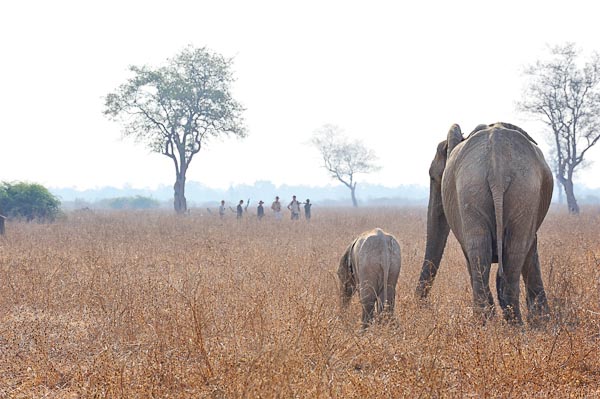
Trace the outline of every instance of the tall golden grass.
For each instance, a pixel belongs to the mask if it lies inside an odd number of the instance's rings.
[[[540,259],[553,317],[546,330],[518,329],[505,325],[500,317],[484,326],[473,320],[471,290],[463,256],[455,240],[451,238],[428,304],[423,306],[413,296],[424,252],[426,212],[421,208],[314,210],[313,221],[233,220],[195,213],[181,218],[167,213],[73,213],[55,224],[8,223],[6,235],[0,238],[0,398],[64,397],[193,398],[266,397],[600,397],[600,208],[587,208],[579,218],[552,210],[539,233]],[[360,331],[360,306],[356,298],[347,313],[340,313],[336,272],[341,252],[359,232],[378,226],[397,236],[402,248],[402,268],[398,284],[395,320]]]

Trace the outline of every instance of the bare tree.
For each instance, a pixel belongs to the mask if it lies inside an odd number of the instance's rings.
[[[354,176],[359,173],[370,173],[380,169],[375,163],[377,159],[373,151],[366,148],[361,141],[357,140],[351,141],[343,135],[343,131],[340,127],[333,125],[327,124],[316,130],[310,142],[320,151],[323,161],[323,166],[330,174],[334,178],[341,182],[350,189],[352,201],[354,207],[358,206],[355,193],[357,183]]]
[[[106,96],[104,113],[110,118],[124,123],[124,134],[132,136],[146,143],[152,151],[162,154],[172,159],[175,170],[174,199],[174,208],[177,213],[185,213],[187,209],[185,194],[186,173],[193,158],[209,138],[229,134],[244,138],[246,131],[241,114],[244,108],[233,98],[230,88],[233,78],[231,71],[231,60],[202,48],[188,47],[160,67],[130,67],[133,77]]]
[[[528,80],[522,100],[517,106],[521,111],[540,116],[542,121],[550,128],[550,136],[553,147],[553,156],[552,163],[556,178],[563,188],[566,196],[569,213],[578,214],[579,210],[573,187],[573,178],[576,170],[585,166],[584,157],[600,138],[600,55],[596,52],[582,67],[578,66],[577,61],[580,52],[572,42],[550,48],[550,59],[540,60],[526,68],[525,75]]]

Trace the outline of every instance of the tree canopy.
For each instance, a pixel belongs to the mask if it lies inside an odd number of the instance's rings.
[[[39,184],[20,182],[15,183],[3,182],[0,185],[0,213],[10,218],[23,219],[27,221],[37,220],[40,221],[53,221],[59,213],[60,209],[60,200],[53,195],[43,186]]]
[[[323,167],[327,170],[331,177],[337,179],[351,190],[351,196],[354,207],[358,206],[355,193],[357,183],[355,179],[357,173],[370,173],[380,169],[375,163],[377,159],[373,151],[365,147],[363,143],[359,140],[350,140],[343,135],[343,131],[340,127],[330,124],[326,124],[317,130],[313,136],[311,142],[321,154],[323,162]]]
[[[188,47],[160,67],[139,66],[130,66],[132,77],[114,91],[106,96],[104,113],[110,118],[123,124],[125,136],[132,136],[138,140],[147,144],[152,151],[162,154],[172,159],[175,170],[176,180],[174,187],[174,207],[177,212],[185,212],[187,208],[185,196],[185,183],[186,173],[193,158],[200,150],[207,139],[224,134],[230,134],[245,138],[246,132],[242,117],[243,107],[233,98],[230,87],[234,79],[231,70],[232,60],[203,48]]]
[[[600,140],[600,54],[594,53],[584,65],[578,63],[580,52],[572,42],[550,48],[550,57],[527,67],[525,71],[527,82],[522,101],[517,105],[522,111],[538,116],[548,128],[550,140],[553,147],[551,164],[553,165],[556,178],[564,188],[570,213],[580,213],[573,189],[573,177],[577,169],[585,165],[584,160],[585,154]]]

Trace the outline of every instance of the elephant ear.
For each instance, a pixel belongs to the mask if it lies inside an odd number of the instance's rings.
[[[493,125],[480,124],[475,127],[475,128],[468,136],[468,138],[475,134],[476,133],[480,131],[485,130],[491,127]]]
[[[448,133],[447,138],[447,157],[449,157],[452,151],[458,144],[464,140],[459,124],[453,124]]]
[[[338,274],[340,278],[343,282],[351,281],[353,277],[352,255],[352,251],[354,244],[354,242],[348,246],[341,258],[338,270]]]

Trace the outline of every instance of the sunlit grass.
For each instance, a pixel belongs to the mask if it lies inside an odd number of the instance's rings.
[[[579,218],[552,211],[539,233],[540,259],[553,319],[546,330],[514,329],[497,320],[482,327],[473,320],[471,291],[463,255],[455,240],[451,239],[427,306],[416,302],[414,293],[424,249],[426,213],[422,208],[315,210],[312,222],[237,220],[223,220],[193,212],[184,218],[166,213],[69,214],[66,219],[53,224],[8,223],[6,235],[0,238],[0,397],[239,397],[548,397],[599,397],[600,385],[600,209],[587,208]],[[360,331],[360,305],[355,298],[347,314],[340,314],[336,271],[340,255],[356,234],[378,226],[398,237],[402,250],[402,268],[398,284],[395,322]]]

